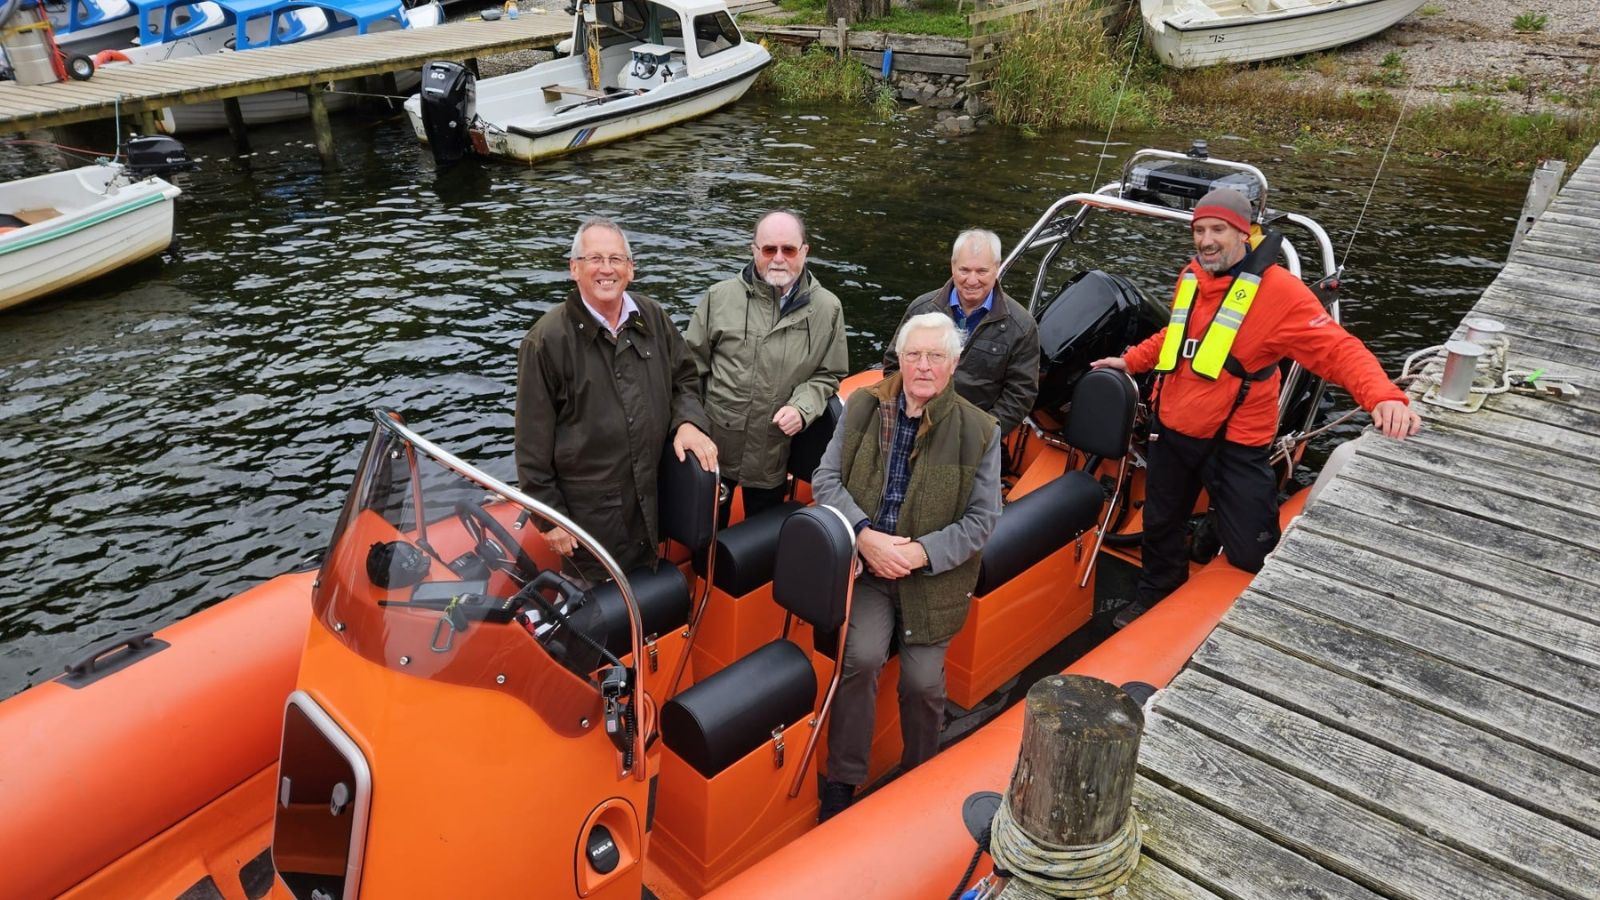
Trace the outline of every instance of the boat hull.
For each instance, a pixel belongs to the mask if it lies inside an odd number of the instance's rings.
[[[79,284],[160,253],[172,243],[174,227],[174,201],[180,190],[163,180],[153,178],[116,188],[100,200],[64,210],[67,200],[50,201],[50,188],[31,194],[18,191],[17,209],[49,206],[62,211],[55,217],[0,235],[0,309],[12,307]],[[70,189],[74,192],[88,192],[81,178],[101,178],[96,166],[46,178],[81,173],[80,183]],[[0,198],[11,198],[9,190],[20,182],[0,190]]]
[[[246,125],[258,125],[297,120],[309,116],[309,104],[304,93],[297,91],[275,91],[237,98]],[[225,110],[220,100],[170,108],[166,112],[168,130],[174,134],[192,134],[228,128]],[[333,89],[324,95],[324,103],[329,112],[335,112],[355,106],[364,90],[360,80],[335,82]],[[420,72],[414,70],[396,73],[396,85],[401,92],[408,93],[420,83]]]
[[[1405,18],[1421,5],[1421,0],[1356,0],[1346,3],[1300,6],[1271,4],[1267,13],[1256,15],[1226,15],[1205,19],[1174,11],[1169,4],[1145,5],[1146,40],[1164,64],[1176,68],[1196,68],[1214,65],[1255,62],[1315,52],[1357,41],[1381,32]]]

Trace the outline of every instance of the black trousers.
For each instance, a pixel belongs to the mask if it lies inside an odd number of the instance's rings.
[[[742,486],[732,480],[722,479],[728,498],[719,508],[719,528],[727,527],[731,512],[733,491],[735,487],[741,487],[743,496],[743,517],[748,519],[765,510],[782,504],[786,499],[789,488],[786,483],[770,488],[757,488],[746,485]]]
[[[1225,554],[1232,566],[1256,573],[1279,539],[1276,477],[1270,465],[1270,446],[1250,447],[1226,441],[1201,440],[1165,428],[1149,444],[1141,571],[1137,591],[1139,601],[1149,606],[1164,598],[1188,579],[1188,555],[1185,550],[1185,525],[1203,486],[1209,495]]]

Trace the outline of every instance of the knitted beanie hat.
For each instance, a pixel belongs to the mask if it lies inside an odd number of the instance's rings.
[[[1202,218],[1218,218],[1248,236],[1250,232],[1251,206],[1250,202],[1242,192],[1228,187],[1217,187],[1207,193],[1193,210],[1193,220],[1197,221]]]

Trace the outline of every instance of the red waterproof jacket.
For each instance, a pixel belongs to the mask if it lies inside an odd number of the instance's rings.
[[[1393,384],[1369,349],[1331,319],[1309,288],[1280,265],[1273,265],[1265,271],[1258,294],[1230,350],[1246,371],[1257,371],[1286,357],[1346,389],[1363,409],[1369,410],[1386,400],[1408,401],[1404,393]],[[1164,379],[1158,412],[1163,425],[1191,437],[1208,439],[1215,435],[1236,398],[1240,380],[1225,371],[1213,382],[1194,373],[1186,360],[1180,360],[1178,368]],[[1225,439],[1248,447],[1270,444],[1275,434],[1280,375],[1276,372],[1250,387],[1245,400],[1230,422]],[[1185,270],[1195,273],[1199,283],[1188,321],[1188,338],[1202,338],[1233,279],[1228,274],[1210,275],[1192,260]],[[1165,333],[1165,327],[1127,351],[1123,357],[1131,374],[1146,372],[1154,368]]]

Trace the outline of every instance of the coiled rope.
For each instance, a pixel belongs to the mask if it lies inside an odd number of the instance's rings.
[[[1475,341],[1488,352],[1474,360],[1476,372],[1471,389],[1472,393],[1493,395],[1507,392],[1534,372],[1506,368],[1506,355],[1508,343],[1504,337],[1488,336]],[[1396,381],[1404,389],[1417,384],[1424,389],[1440,385],[1448,353],[1444,344],[1417,351],[1408,356]]]
[[[1108,893],[1127,881],[1138,862],[1141,845],[1140,830],[1132,810],[1116,834],[1102,843],[1081,847],[1058,847],[1046,845],[1024,833],[1010,814],[1010,791],[996,814],[992,828],[990,852],[997,869],[1010,873],[1006,896],[1026,900],[1095,897]]]

